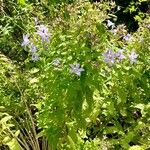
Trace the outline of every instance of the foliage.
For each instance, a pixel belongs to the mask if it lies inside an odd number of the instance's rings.
[[[78,1],[67,1],[66,3],[53,1],[44,1],[36,4],[23,1],[18,1],[18,5],[13,1],[11,6],[8,0],[4,4],[8,3],[13,10],[10,15],[5,15],[6,9],[3,12],[1,20],[2,24],[1,29],[0,45],[1,49],[0,60],[0,68],[1,72],[0,77],[0,106],[2,106],[0,126],[0,146],[6,145],[11,150],[29,149],[38,150],[42,149],[47,150],[51,149],[55,150],[59,149],[72,150],[125,149],[125,150],[140,149],[150,149],[150,122],[149,118],[150,106],[150,36],[150,18],[147,16],[143,22],[139,20],[139,27],[136,33],[129,34],[124,23],[117,26],[108,19],[117,17],[111,14],[116,5],[107,1],[103,1],[100,3],[91,3],[87,1],[76,0]],[[8,54],[9,49],[16,51],[11,54]],[[13,58],[15,53],[18,58],[18,62]],[[20,31],[16,36],[16,29]]]
[[[0,123],[0,133],[1,137],[0,140],[2,143],[0,143],[0,146],[2,146],[2,144],[4,144],[8,146],[10,150],[21,150],[21,148],[17,140],[17,138],[19,134],[19,130],[15,132],[11,129],[11,128],[15,125],[8,123],[7,122],[13,117],[11,116],[6,113],[0,113],[1,118]],[[2,107],[1,108],[2,110]]]

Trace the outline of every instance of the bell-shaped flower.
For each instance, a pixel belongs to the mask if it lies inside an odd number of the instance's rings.
[[[37,51],[37,47],[33,44],[32,43],[30,52],[32,53],[36,53]]]
[[[132,64],[137,62],[138,53],[137,55],[135,52],[136,51],[132,51],[130,55],[129,54],[130,63]]]
[[[48,42],[50,37],[50,34],[47,27],[43,25],[38,25],[37,28],[38,28],[37,33],[42,39],[43,42]]]
[[[123,40],[130,41],[132,37],[131,34],[128,33],[127,35],[122,38],[125,39]]]
[[[117,51],[115,55],[116,58],[120,61],[121,61],[126,58],[124,54],[123,55],[124,50],[122,49],[121,49]]]
[[[80,73],[84,71],[84,69],[80,67],[80,64],[70,64],[71,69],[71,73],[73,73],[79,76],[82,74]]]
[[[29,39],[29,35],[28,34],[24,35],[23,33],[23,41],[21,45],[21,46],[25,46],[29,45],[30,41]]]
[[[106,51],[108,52],[103,53],[104,61],[105,62],[109,64],[111,64],[115,62],[115,53],[111,50]]]
[[[33,53],[32,56],[31,60],[32,59],[34,61],[38,61],[39,60],[39,56],[35,53]]]
[[[53,65],[57,67],[58,66],[60,65],[60,60],[58,59],[54,59],[52,62]]]

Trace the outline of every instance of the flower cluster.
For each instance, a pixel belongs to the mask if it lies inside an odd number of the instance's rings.
[[[37,52],[37,48],[34,44],[30,42],[29,37],[29,35],[27,34],[25,35],[23,35],[23,41],[21,45],[21,46],[26,47],[26,46],[30,46],[31,50],[30,50],[32,57],[31,57],[33,61],[38,61],[39,59],[39,57],[36,52]]]
[[[123,40],[128,41],[130,41],[132,38],[131,34],[127,33],[126,35],[125,31],[126,33],[125,26],[123,25],[119,25],[117,28],[114,23],[109,20],[107,20],[107,27],[111,27],[111,28],[110,32],[114,34],[115,36],[119,31],[121,34],[121,38],[122,36]]]
[[[81,76],[81,73],[85,70],[79,66],[81,65],[79,64],[70,64],[70,72],[77,75],[77,76]],[[51,64],[55,67],[57,68],[58,67],[61,65],[60,59],[56,58],[58,59],[54,59]]]
[[[110,49],[108,50],[102,54],[103,56],[104,62],[111,66],[112,65],[117,61],[120,62],[127,58],[128,57],[129,60],[131,64],[136,63],[138,55],[137,55],[135,51],[133,51],[127,56],[126,57],[123,49],[120,49],[116,52],[115,52],[111,49]],[[38,53],[38,47],[33,44],[30,40],[29,37],[30,37],[29,34],[23,34],[23,41],[21,45],[21,46],[26,48],[28,46],[30,49],[31,57],[33,61],[38,61],[40,59]],[[50,39],[51,34],[49,32],[48,28],[44,25],[39,23],[37,18],[35,18],[35,22],[36,28],[37,29],[36,34],[42,39],[42,43],[48,42]],[[78,76],[82,75],[81,74],[84,70],[81,66],[80,68],[80,64],[70,64],[70,72],[77,75]],[[60,59],[54,59],[51,64],[58,69],[61,65]],[[110,26],[113,31],[114,29],[114,33],[116,32],[115,28],[116,28],[114,23],[109,20],[107,20],[107,25],[109,28]],[[123,39],[127,41],[128,41],[132,38],[130,34],[124,34]]]
[[[104,53],[103,52],[104,62],[105,62],[109,65],[111,66],[111,65],[115,63],[116,59],[117,60],[120,62],[124,60],[125,58],[126,60],[126,56],[124,54],[124,50],[122,49],[120,49],[116,52],[112,51],[114,50],[109,49],[109,50]],[[84,70],[85,71],[81,66],[80,68],[80,64],[70,64],[70,72],[77,75],[77,76],[81,76],[81,74]],[[129,59],[131,64],[136,63],[138,55],[134,52],[136,51],[132,51],[128,56]],[[59,59],[54,59],[52,62],[53,66],[57,67],[60,66],[61,63]]]
[[[23,41],[21,45],[23,47],[28,47],[26,46],[30,47],[31,57],[32,60],[34,61],[38,61],[39,59],[39,57],[37,53],[38,48],[31,42],[29,38],[29,34],[23,34]],[[47,27],[43,25],[38,25],[38,21],[37,18],[35,18],[35,22],[37,26],[35,27],[37,27],[37,31],[36,33],[41,37],[42,41],[42,43],[47,42],[48,42],[51,34],[49,32]]]
[[[114,52],[114,51],[110,49],[111,50],[109,50],[104,53],[103,52],[104,62],[105,62],[110,65],[114,64],[116,60],[121,61],[127,57],[124,55],[124,51],[125,50],[121,49],[116,52]],[[132,51],[128,56],[129,59],[131,64],[136,63],[138,55],[134,52],[136,51]]]

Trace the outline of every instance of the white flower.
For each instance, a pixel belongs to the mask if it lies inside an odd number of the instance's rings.
[[[107,26],[110,27],[114,28],[115,26],[115,24],[109,20],[107,20]]]

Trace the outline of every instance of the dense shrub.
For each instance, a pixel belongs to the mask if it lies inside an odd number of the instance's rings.
[[[115,22],[108,20],[115,17],[112,11],[117,5],[108,1],[97,3],[93,3],[78,0],[66,3],[54,3],[50,5],[48,0],[42,3],[34,4],[19,3],[17,7],[18,10],[14,9],[15,14],[8,16],[3,15],[1,28],[2,30],[1,43],[0,68],[1,72],[0,77],[0,99],[1,110],[0,133],[0,147],[8,146],[11,150],[30,149],[38,150],[55,149],[91,150],[106,149],[149,149],[150,127],[149,117],[150,105],[150,66],[150,26],[149,17],[145,15],[145,20],[139,22],[139,29],[133,34],[129,34],[125,24],[120,24],[116,27]],[[9,55],[7,47],[15,52]],[[21,31],[16,35],[16,29]],[[15,13],[22,12],[22,15]],[[14,58],[14,53],[18,58]],[[21,55],[24,51],[25,56]],[[31,12],[35,9],[37,12]],[[16,20],[16,28],[14,25]],[[14,6],[17,3],[13,2]]]

